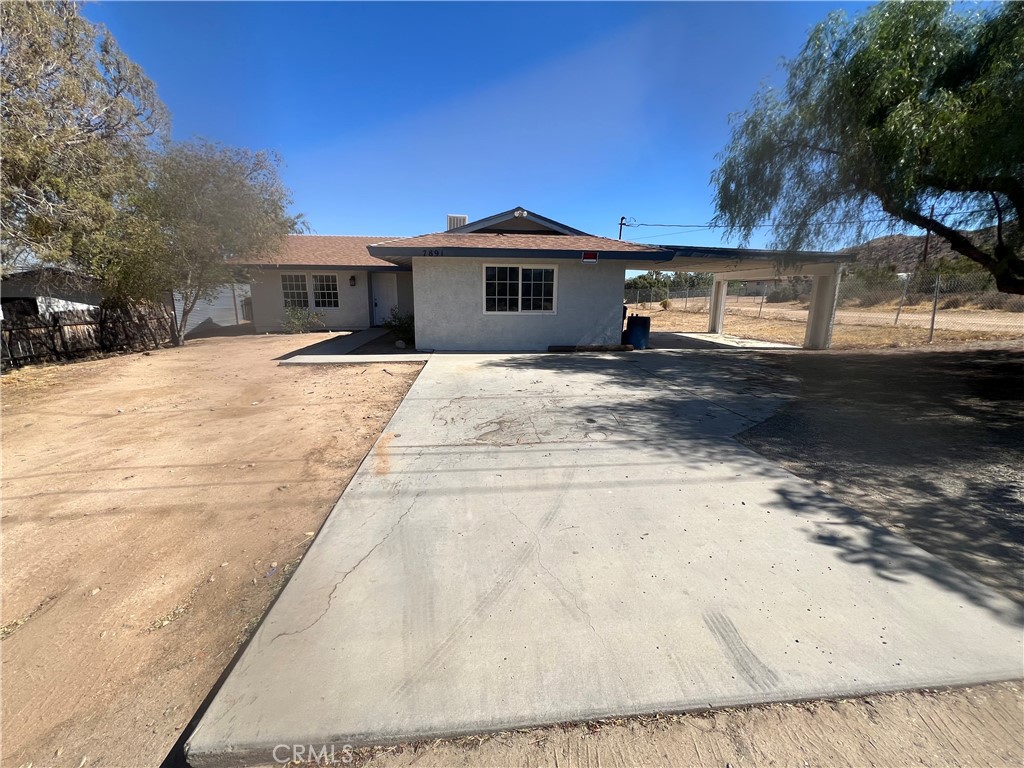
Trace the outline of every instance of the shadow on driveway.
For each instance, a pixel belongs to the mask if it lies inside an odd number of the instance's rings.
[[[1024,414],[1021,410],[1023,367],[1020,356],[1004,351],[921,353],[759,353],[738,351],[723,352],[646,352],[638,355],[509,357],[493,361],[493,366],[598,374],[614,387],[650,388],[652,379],[662,384],[655,398],[617,402],[618,436],[649,440],[668,455],[700,455],[708,462],[716,462],[723,451],[735,462],[734,442],[694,443],[695,433],[707,434],[707,425],[691,424],[694,401],[706,400],[718,410],[734,414],[740,421],[727,435],[822,489],[805,492],[782,490],[780,504],[799,515],[828,508],[838,521],[827,525],[814,523],[813,541],[837,549],[843,561],[869,568],[882,579],[896,581],[915,572],[1014,623],[1024,620],[1024,596],[1020,567],[1024,550],[1024,505],[1021,495],[1024,460]],[[975,579],[999,591],[1019,604],[1011,616],[993,605]],[[608,418],[601,406],[575,407],[577,419],[597,421]],[[907,541],[945,561],[939,564]]]

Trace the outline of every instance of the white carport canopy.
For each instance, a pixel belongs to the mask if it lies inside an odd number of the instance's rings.
[[[685,246],[663,246],[668,257],[663,259],[636,258],[624,260],[625,270],[646,270],[713,273],[714,279],[709,316],[708,333],[721,333],[723,328],[728,282],[732,280],[751,281],[769,281],[792,276],[807,276],[813,278],[806,332],[803,347],[811,349],[826,349],[830,345],[840,277],[843,266],[854,259],[854,254],[801,251],[786,251]]]

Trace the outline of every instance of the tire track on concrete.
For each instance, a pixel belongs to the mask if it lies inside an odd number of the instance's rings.
[[[478,620],[504,596],[518,577],[529,560],[534,556],[539,540],[539,535],[519,553],[502,571],[495,582],[463,616],[430,655],[398,686],[391,693],[391,700],[405,697],[413,687],[438,668],[460,641],[464,635],[466,629]],[[570,467],[563,473],[558,494],[551,507],[541,519],[537,530],[538,534],[547,529],[553,524],[561,510],[562,503],[575,473],[576,467]]]
[[[717,611],[704,612],[704,622],[722,651],[729,658],[733,665],[747,683],[756,690],[768,692],[777,687],[779,679],[775,671],[759,659],[746,643],[731,620],[724,613]]]

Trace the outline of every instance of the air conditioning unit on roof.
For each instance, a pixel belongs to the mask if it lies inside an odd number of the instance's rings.
[[[464,226],[468,223],[468,215],[459,215],[447,214],[447,226],[446,230],[449,231]]]

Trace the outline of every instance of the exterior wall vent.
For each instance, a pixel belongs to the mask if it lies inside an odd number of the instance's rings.
[[[468,215],[459,215],[447,214],[447,226],[446,231],[450,231],[468,224]]]

